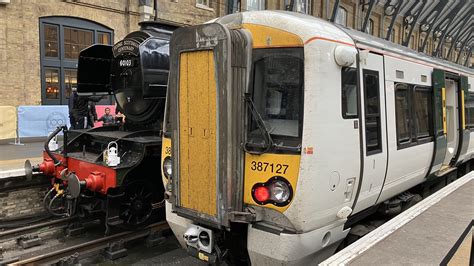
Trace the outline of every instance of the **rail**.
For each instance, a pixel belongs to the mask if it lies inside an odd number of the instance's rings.
[[[63,218],[49,221],[35,224],[23,227],[10,230],[5,230],[7,231],[0,232],[0,243],[6,240],[10,239],[26,234],[30,233],[42,228],[49,227],[54,227],[55,228],[63,226],[65,227],[74,219],[69,217],[67,218]]]
[[[142,230],[134,231],[128,231],[119,233],[72,246],[50,252],[26,259],[14,262],[12,265],[38,265],[55,263],[64,258],[76,254],[82,255],[90,253],[106,248],[111,243],[118,241],[130,242],[131,241],[146,237],[152,233],[158,231],[163,231],[169,229],[167,222],[160,222],[150,225]]]

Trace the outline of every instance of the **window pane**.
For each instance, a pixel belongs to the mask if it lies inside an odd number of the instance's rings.
[[[409,95],[408,86],[405,84],[397,84],[395,94],[396,119],[397,127],[397,134],[399,143],[409,142],[411,133],[410,132],[410,114],[409,99]]]
[[[103,44],[110,44],[110,34],[108,33],[99,32],[98,35],[98,43]]]
[[[424,137],[432,135],[430,128],[431,122],[430,124],[431,96],[431,91],[425,91],[415,90],[414,104],[414,108],[417,121],[417,128],[418,132],[417,136]]]
[[[264,10],[265,8],[265,1],[263,0],[247,0],[247,10],[249,11],[260,10]]]
[[[335,23],[342,25],[347,26],[347,12],[344,8],[340,7],[339,6],[335,21]]]
[[[379,89],[378,72],[374,71],[364,70],[364,81],[365,103],[365,116],[366,138],[366,150],[367,154],[371,154],[381,152],[382,148],[381,143],[380,115],[379,110],[380,103],[379,102]]]
[[[58,27],[53,25],[44,25],[44,38],[45,56],[50,57],[58,57],[59,52],[58,51]]]
[[[356,68],[351,68],[343,67],[342,70],[342,110],[344,118],[358,118],[357,99],[357,72]]]
[[[68,98],[69,98],[72,92],[72,88],[77,88],[77,70],[65,70],[64,73],[65,91],[65,97]]]
[[[296,146],[301,142],[299,140],[301,131],[303,86],[303,50],[299,48],[285,48],[281,49],[257,49],[254,53],[254,58],[253,86],[252,95],[254,104],[264,123],[267,130],[272,136],[277,144]],[[262,140],[262,134],[254,118],[250,118],[249,135],[249,141],[257,143]]]
[[[379,113],[379,86],[378,75],[370,74],[365,74],[364,77],[365,94],[366,106],[366,111],[368,115],[380,114]]]
[[[466,95],[465,100],[466,118],[466,127],[470,129],[474,128],[474,93],[472,92],[470,92]]]
[[[46,98],[49,99],[59,99],[59,70],[55,69],[45,69],[44,73],[44,77],[46,90]]]
[[[209,0],[197,0],[197,4],[208,6],[209,6]]]
[[[78,59],[79,53],[81,50],[86,48],[91,45],[92,45],[93,41],[93,31],[87,31],[73,28],[69,28],[65,27],[64,30],[64,40],[65,58],[70,59]]]

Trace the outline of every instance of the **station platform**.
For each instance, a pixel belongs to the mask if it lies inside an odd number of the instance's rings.
[[[474,172],[470,172],[430,196],[411,208],[395,217],[349,246],[324,261],[319,265],[386,265],[390,264],[403,265],[473,265],[474,261],[473,245],[474,239],[473,230],[474,208]]]
[[[42,162],[42,155],[44,143],[45,140],[40,139],[30,142],[25,142],[21,145],[17,145],[8,143],[0,143],[0,178],[5,178],[17,176],[22,176],[25,174],[24,167],[24,163],[27,159],[31,161],[32,165],[37,164]]]

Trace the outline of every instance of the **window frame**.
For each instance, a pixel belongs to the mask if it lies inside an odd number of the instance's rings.
[[[428,143],[434,141],[434,132],[433,125],[434,127],[433,104],[433,88],[429,86],[420,85],[401,82],[394,82],[394,94],[395,122],[396,128],[397,150],[411,147]],[[402,86],[406,86],[408,101],[409,136],[410,136],[409,140],[401,142],[400,139],[400,130],[398,126],[397,101],[396,96],[399,89],[396,87]],[[428,102],[428,117],[429,135],[420,135],[419,128],[419,122],[416,114],[415,105],[415,99],[417,91],[428,92],[429,97]]]

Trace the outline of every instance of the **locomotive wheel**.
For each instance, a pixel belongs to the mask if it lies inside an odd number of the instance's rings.
[[[152,205],[155,199],[156,195],[153,189],[153,185],[147,182],[141,181],[137,181],[129,184],[125,187],[125,195],[123,200],[120,206],[120,217],[124,223],[123,223],[125,227],[131,228],[140,227],[146,225],[150,218],[153,212]]]

